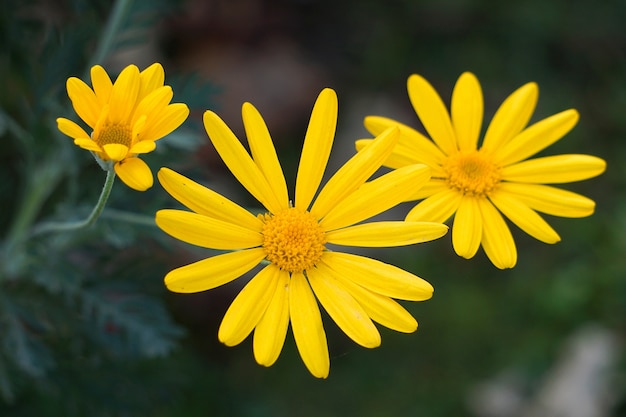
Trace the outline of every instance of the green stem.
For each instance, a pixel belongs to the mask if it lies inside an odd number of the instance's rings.
[[[114,5],[110,16],[100,38],[97,48],[90,61],[88,68],[88,70],[94,65],[102,63],[112,49],[114,43],[115,37],[123,23],[125,17],[132,4],[132,0],[117,0]]]
[[[94,223],[100,216],[105,206],[111,192],[114,182],[115,176],[115,172],[113,169],[109,169],[98,201],[91,213],[86,219],[74,222],[54,222],[44,223],[34,228],[30,237],[46,233],[70,231],[88,227]]]

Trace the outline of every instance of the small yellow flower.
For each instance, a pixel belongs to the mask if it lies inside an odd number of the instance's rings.
[[[483,98],[480,84],[473,74],[466,72],[459,77],[452,95],[450,114],[434,88],[420,75],[411,75],[408,80],[408,94],[413,107],[432,141],[410,127],[388,118],[373,116],[365,117],[365,127],[375,136],[391,126],[397,126],[401,133],[398,144],[384,165],[393,168],[400,168],[410,164],[424,163],[432,169],[432,178],[425,186],[409,190],[407,201],[422,200],[406,215],[406,220],[444,222],[454,215],[452,230],[453,248],[458,255],[469,259],[475,255],[480,245],[495,266],[502,269],[516,265],[517,251],[511,233],[501,213],[525,232],[537,239],[547,243],[557,243],[561,238],[537,212],[563,217],[584,217],[593,214],[595,202],[579,194],[543,184],[567,183],[595,177],[605,171],[606,161],[593,156],[573,154],[526,159],[560,139],[574,127],[579,117],[576,110],[569,109],[526,127],[534,110],[539,95],[536,83],[528,83],[517,90],[504,101],[489,124],[480,148],[478,143],[483,121]],[[364,149],[372,140],[364,139],[356,142],[357,150]]]
[[[235,299],[223,318],[218,334],[218,339],[230,347],[239,344],[254,330],[253,349],[256,362],[270,367],[278,359],[290,323],[302,359],[313,376],[326,378],[330,367],[327,343],[317,299],[340,328],[358,344],[371,349],[380,345],[380,335],[373,321],[400,332],[414,332],[418,322],[393,298],[417,301],[429,299],[433,292],[432,286],[424,280],[397,267],[366,257],[328,250],[327,245],[378,247],[407,245],[439,238],[447,232],[448,227],[440,223],[391,221],[359,223],[400,203],[405,187],[425,184],[430,177],[429,168],[421,164],[408,166],[366,182],[389,155],[398,138],[398,130],[393,128],[381,133],[371,144],[351,159],[318,191],[333,141],[337,117],[337,99],[334,90],[325,89],[320,94],[312,112],[304,143],[295,186],[295,204],[289,198],[285,179],[264,119],[250,103],[243,104],[242,114],[251,156],[228,127],[215,113],[208,111],[204,113],[204,126],[214,146],[234,176],[268,210],[257,217],[228,199],[165,167],[157,174],[161,185],[176,199],[192,211],[161,210],[156,213],[156,223],[165,232],[187,243],[228,252],[181,267],[168,273],[165,278],[166,287],[173,292],[190,293],[212,289],[236,279],[262,263],[266,264],[247,284]]]
[[[189,110],[185,104],[179,103],[170,104],[173,94],[171,87],[164,84],[164,70],[160,64],[156,63],[140,72],[135,65],[129,65],[120,73],[114,84],[104,69],[98,65],[91,68],[91,78],[93,89],[76,77],[69,78],[67,82],[67,92],[77,114],[92,130],[91,136],[84,129],[74,122],[65,118],[57,118],[58,129],[64,134],[73,138],[76,145],[92,152],[106,164],[113,164],[116,173],[127,186],[139,191],[144,191],[153,185],[153,177],[149,166],[137,156],[152,151],[156,148],[155,141],[164,137],[180,126],[188,116]]]

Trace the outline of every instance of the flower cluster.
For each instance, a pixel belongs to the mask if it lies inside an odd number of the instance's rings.
[[[535,83],[526,84],[509,96],[496,112],[479,147],[484,113],[481,87],[473,73],[463,73],[454,88],[450,114],[434,88],[421,76],[413,75],[408,80],[409,98],[430,138],[390,118],[367,116],[364,124],[374,138],[355,141],[357,152],[321,186],[334,139],[339,105],[334,90],[323,89],[313,107],[297,171],[293,199],[289,196],[287,184],[269,130],[257,108],[246,102],[241,108],[249,152],[219,116],[208,109],[202,116],[207,135],[232,174],[264,208],[256,215],[220,194],[168,168],[160,168],[157,178],[164,189],[187,209],[160,209],[155,216],[158,227],[179,241],[225,252],[172,270],[165,277],[165,284],[172,292],[191,293],[213,289],[250,273],[249,279],[224,316],[218,332],[219,340],[229,346],[237,345],[253,334],[253,355],[259,364],[270,367],[280,355],[289,327],[306,368],[316,377],[327,378],[330,368],[329,353],[319,305],[348,337],[363,347],[377,348],[382,341],[375,323],[406,334],[417,330],[417,321],[397,300],[422,301],[431,298],[434,288],[422,278],[385,262],[341,250],[347,247],[395,247],[430,241],[444,236],[449,228],[443,223],[453,216],[452,241],[456,254],[471,259],[481,246],[496,268],[512,268],[517,260],[516,246],[504,216],[535,239],[554,244],[560,237],[537,212],[564,217],[591,216],[595,203],[586,197],[548,185],[582,180],[602,174],[606,164],[601,158],[585,155],[560,155],[527,159],[566,135],[579,119],[576,110],[567,110],[526,127],[537,103],[538,89]],[[142,191],[152,186],[152,171],[137,155],[153,151],[156,141],[180,126],[190,112],[184,104],[171,104],[172,90],[164,84],[164,71],[158,63],[141,72],[133,65],[124,69],[114,84],[99,65],[91,69],[92,89],[76,77],[68,80],[67,89],[77,114],[92,130],[91,135],[69,119],[58,118],[58,127],[79,146],[90,151],[130,187]],[[402,221],[373,221],[369,219],[403,202],[420,200]],[[381,166],[392,168],[389,172],[371,179]]]

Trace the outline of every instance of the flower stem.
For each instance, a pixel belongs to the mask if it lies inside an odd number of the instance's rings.
[[[31,234],[31,237],[43,234],[45,233],[70,231],[88,227],[94,223],[100,216],[105,206],[111,192],[116,174],[113,169],[109,169],[98,201],[89,216],[84,220],[73,222],[52,222],[44,223],[34,228]]]

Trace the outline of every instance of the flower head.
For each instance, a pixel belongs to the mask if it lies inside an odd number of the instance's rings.
[[[91,136],[76,123],[65,118],[58,118],[57,123],[60,131],[73,138],[76,145],[92,152],[105,164],[112,164],[116,173],[126,185],[136,190],[144,191],[152,186],[153,178],[149,166],[137,156],[152,151],[156,148],[155,141],[169,134],[183,123],[189,114],[189,109],[185,104],[179,103],[170,104],[173,94],[171,87],[164,84],[164,70],[160,64],[156,63],[140,72],[135,65],[128,65],[113,83],[104,69],[98,65],[91,68],[92,88],[76,77],[72,77],[67,80],[67,92],[77,114],[91,129]]]
[[[473,258],[481,244],[489,259],[497,268],[511,268],[516,264],[517,254],[515,243],[503,215],[525,232],[537,239],[547,243],[556,243],[561,238],[537,212],[563,217],[584,217],[593,214],[595,203],[582,195],[544,184],[565,183],[587,179],[601,174],[606,168],[605,161],[594,156],[573,154],[526,159],[541,151],[567,134],[576,124],[579,116],[576,110],[569,109],[527,126],[539,97],[536,83],[528,83],[514,92],[503,102],[490,123],[480,146],[478,145],[483,119],[483,99],[480,84],[473,74],[466,72],[460,76],[453,91],[450,114],[433,87],[420,75],[411,75],[408,80],[408,94],[413,107],[432,141],[412,128],[390,119],[377,116],[366,116],[365,127],[375,136],[391,126],[397,126],[402,134],[396,147],[384,164],[394,169],[417,163],[424,163],[432,169],[432,177],[425,186],[410,191],[407,200],[422,200],[406,215],[406,220],[444,222],[453,215],[452,240],[455,253],[466,258]],[[365,149],[372,139],[357,140],[357,150]]]
[[[385,131],[333,175],[318,193],[333,141],[337,116],[337,99],[333,90],[325,89],[320,94],[312,112],[298,169],[293,204],[289,198],[285,179],[266,125],[258,111],[249,103],[243,104],[242,113],[251,156],[228,127],[215,113],[208,111],[204,113],[204,126],[215,148],[238,181],[265,207],[266,212],[256,216],[235,203],[167,168],[161,169],[158,174],[159,182],[172,196],[192,211],[161,210],[156,213],[157,226],[174,237],[197,246],[230,251],[174,270],[165,275],[165,284],[171,291],[187,293],[209,290],[238,278],[261,263],[266,264],[246,285],[230,306],[219,328],[218,337],[225,345],[239,345],[254,329],[253,348],[256,361],[263,366],[271,366],[278,358],[290,323],[301,358],[314,376],[325,378],[329,371],[329,354],[318,301],[343,331],[358,344],[370,348],[380,345],[380,335],[373,321],[400,332],[414,332],[418,322],[393,298],[417,301],[429,299],[434,289],[428,282],[397,267],[366,257],[328,250],[328,245],[378,247],[406,245],[435,239],[447,233],[447,226],[438,223],[390,221],[360,223],[402,202],[403,189],[426,183],[430,177],[429,168],[422,164],[407,166],[366,182],[389,155],[398,138],[398,130],[393,128]]]

